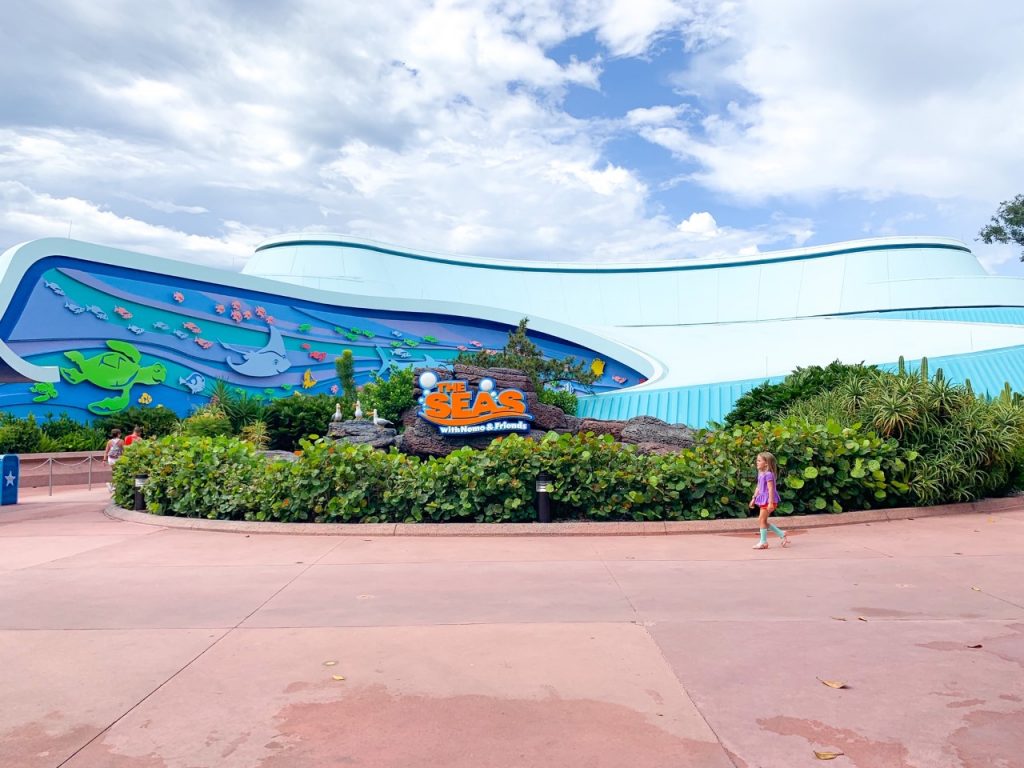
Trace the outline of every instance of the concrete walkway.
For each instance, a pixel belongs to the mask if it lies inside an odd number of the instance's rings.
[[[846,753],[826,765],[889,768],[1018,768],[1024,762],[1024,507],[987,514],[959,515],[794,531],[792,547],[753,552],[751,534],[735,532],[681,536],[500,538],[254,535],[163,528],[107,518],[105,491],[67,490],[48,497],[27,492],[20,506],[0,509],[0,767],[292,768],[340,766],[482,768],[496,767],[781,768],[821,765],[814,751]],[[846,682],[846,689],[829,688],[818,679]]]

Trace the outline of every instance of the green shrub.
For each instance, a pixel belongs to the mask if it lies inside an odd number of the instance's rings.
[[[354,412],[357,399],[354,358],[352,351],[347,349],[341,355],[335,359],[335,368],[341,391],[340,403],[342,408],[342,414],[345,419],[354,419]]]
[[[417,460],[396,452],[385,453],[368,446],[322,439],[315,441],[301,440],[301,458],[296,462],[280,461],[269,464],[258,507],[253,514],[253,519],[260,520],[335,522],[382,522],[394,517],[392,486],[405,466],[418,464]]]
[[[1004,492],[1013,485],[1018,465],[1017,457],[1024,444],[1024,406],[1009,390],[993,400],[976,397],[969,388],[946,381],[940,368],[932,378],[928,375],[927,360],[917,372],[875,372],[857,381],[847,380],[834,389],[823,392],[794,406],[790,412],[806,419],[818,420],[829,417],[848,425],[863,423],[883,436],[898,439],[902,450],[920,455],[909,478],[911,502],[919,505],[968,501],[988,494]]]
[[[773,384],[766,382],[748,391],[737,400],[732,410],[724,419],[724,425],[729,428],[744,424],[755,424],[778,419],[796,404],[821,393],[835,388],[849,379],[857,380],[876,370],[874,366],[866,366],[862,364],[850,365],[835,361],[825,367],[813,366],[806,368],[797,368],[780,383]]]
[[[228,436],[233,435],[233,429],[231,421],[218,402],[211,401],[210,403],[198,409],[191,415],[182,421],[179,426],[179,434],[195,437],[205,437]]]
[[[101,417],[94,421],[93,426],[101,431],[104,435],[108,435],[113,428],[119,428],[124,436],[131,433],[136,425],[143,427],[143,437],[154,438],[170,434],[175,431],[178,424],[178,419],[175,413],[168,408],[158,405],[149,407],[132,406],[117,413]]]
[[[370,382],[364,385],[360,394],[360,401],[364,414],[369,415],[376,408],[380,417],[399,425],[402,412],[416,404],[413,394],[414,390],[414,374],[411,368],[398,369],[392,366],[388,379],[383,379],[374,373]]]
[[[554,406],[560,408],[564,413],[575,416],[578,405],[578,399],[574,393],[563,390],[545,389],[538,391],[538,400],[542,403]]]
[[[122,506],[130,506],[133,498],[135,476],[140,473],[149,476],[144,491],[148,509],[157,514],[218,519],[245,519],[253,516],[259,508],[259,499],[268,476],[266,460],[249,443],[229,437],[205,437],[172,436],[154,440],[134,442],[114,466],[115,501]]]
[[[305,439],[312,435],[321,435],[325,434],[335,410],[336,399],[328,395],[304,395],[297,393],[292,396],[274,400],[267,406],[265,419],[270,439],[270,445],[272,449],[293,451],[297,448],[300,440]]]
[[[855,425],[814,424],[795,418],[707,433],[694,448],[665,455],[641,455],[632,446],[615,443],[610,436],[548,434],[538,442],[513,435],[495,440],[482,452],[465,447],[443,458],[418,459],[340,442],[304,440],[296,462],[265,462],[248,443],[225,437],[175,437],[133,444],[114,468],[118,504],[131,504],[131,481],[136,473],[151,475],[145,495],[152,509],[161,513],[238,519],[385,522],[517,522],[534,520],[535,481],[542,471],[553,478],[553,515],[556,519],[635,520],[741,518],[751,514],[747,505],[756,482],[755,456],[762,451],[773,451],[779,462],[780,515],[823,513],[958,500],[1003,491],[1022,481],[1024,409],[1010,397],[989,401],[968,398],[958,405],[954,394],[925,386],[923,397],[932,398],[918,413],[931,414],[928,424],[882,418],[883,425],[901,423],[904,441],[919,440],[928,430],[927,457],[919,449]],[[859,400],[866,410],[877,396],[870,391]]]
[[[20,454],[40,452],[44,437],[44,433],[35,420],[34,416],[30,414],[27,418],[23,419],[8,416],[0,426],[0,454]]]
[[[47,420],[42,423],[40,427],[44,434],[44,440],[40,450],[46,452],[100,451],[104,449],[107,435],[93,426],[78,422],[69,417],[65,412],[56,418],[47,413]]]
[[[240,435],[246,426],[254,422],[261,421],[265,418],[267,406],[263,395],[251,394],[241,387],[232,387],[222,380],[216,380],[210,391],[210,404],[215,404],[228,419],[230,424],[230,434]]]

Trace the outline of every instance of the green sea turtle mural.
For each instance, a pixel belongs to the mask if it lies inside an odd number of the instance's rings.
[[[60,372],[63,378],[72,384],[76,384],[87,381],[103,389],[120,390],[120,395],[88,404],[88,410],[97,415],[108,415],[122,410],[129,404],[131,388],[136,384],[149,385],[162,383],[166,377],[166,368],[158,362],[147,366],[140,366],[141,355],[138,349],[131,343],[109,339],[106,343],[109,350],[86,359],[80,351],[70,351],[63,354],[78,368],[61,368]]]
[[[30,388],[30,392],[34,394],[33,402],[41,403],[57,397],[58,393],[53,383],[47,382],[40,382],[35,384]]]

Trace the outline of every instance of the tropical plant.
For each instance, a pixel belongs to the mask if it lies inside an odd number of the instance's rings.
[[[244,426],[241,432],[241,438],[250,443],[258,450],[266,450],[270,444],[270,435],[265,421],[256,420],[249,423]]]
[[[515,329],[510,331],[504,348],[493,354],[488,351],[460,352],[455,362],[481,367],[511,368],[525,372],[531,380],[536,391],[540,392],[547,383],[565,382],[578,384],[588,390],[600,377],[592,371],[588,364],[571,356],[560,359],[545,358],[538,347],[529,338],[527,332],[528,318],[522,318]]]
[[[36,421],[34,415],[29,414],[27,418],[21,419],[14,417],[5,419],[0,425],[0,454],[18,454],[39,452],[43,443],[44,433]]]
[[[555,389],[545,387],[537,392],[539,402],[557,407],[567,414],[575,416],[578,405],[578,399],[575,394],[570,391],[563,389]]]
[[[216,380],[210,391],[210,402],[217,405],[230,422],[232,434],[240,434],[247,425],[253,422],[262,421],[265,417],[267,407],[264,396],[260,394],[252,394],[243,388],[230,386],[222,380]]]
[[[265,420],[270,439],[270,447],[277,450],[293,451],[298,447],[299,441],[312,435],[320,435],[325,434],[335,410],[336,399],[328,395],[304,395],[296,393],[289,397],[284,397],[274,400],[267,406]]]
[[[835,388],[845,382],[862,380],[876,368],[859,364],[846,364],[837,360],[824,367],[818,366],[796,369],[779,383],[766,382],[753,388],[740,397],[724,420],[725,427],[730,428],[743,424],[760,423],[778,418],[797,403],[812,398],[816,395]]]
[[[369,414],[376,408],[379,416],[390,421],[396,425],[400,424],[402,413],[409,408],[416,405],[414,394],[414,373],[412,368],[399,369],[392,365],[388,378],[381,378],[375,372],[371,377],[371,381],[365,384],[360,393],[360,402],[364,413]]]
[[[188,417],[179,423],[179,434],[186,436],[201,437],[230,436],[234,431],[230,420],[219,401],[211,400],[210,402],[198,408]]]
[[[354,417],[356,398],[355,368],[352,350],[345,349],[341,355],[335,359],[335,366],[341,389],[341,397],[340,402],[344,418],[349,419]]]
[[[133,406],[116,413],[98,418],[92,424],[107,436],[113,428],[119,428],[124,435],[130,434],[135,426],[141,426],[143,430],[143,435],[150,439],[170,434],[175,431],[179,420],[176,414],[171,410],[160,405],[145,407]]]

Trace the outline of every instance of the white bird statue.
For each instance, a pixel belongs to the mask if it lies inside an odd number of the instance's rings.
[[[380,427],[392,427],[393,423],[386,419],[382,418],[378,416],[377,409],[373,409],[372,414],[372,421],[375,426]]]
[[[360,401],[357,399],[354,412],[354,417],[357,419],[363,419],[363,413]]]
[[[341,409],[341,404],[337,403],[335,412],[331,419],[331,423],[338,423],[343,421],[343,415]]]

